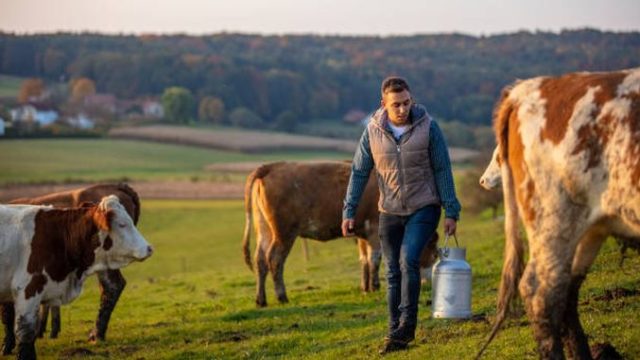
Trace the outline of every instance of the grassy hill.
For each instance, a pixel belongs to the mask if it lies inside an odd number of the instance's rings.
[[[141,231],[155,247],[155,255],[145,262],[133,264],[123,270],[128,284],[113,315],[106,343],[91,345],[84,340],[95,319],[98,306],[97,281],[89,279],[84,293],[76,302],[62,308],[62,332],[58,340],[39,339],[36,346],[41,358],[72,358],[79,354],[88,359],[271,359],[374,359],[383,337],[386,324],[385,291],[365,295],[358,290],[359,268],[354,241],[340,239],[325,243],[310,241],[310,260],[305,263],[299,241],[293,248],[285,268],[285,279],[291,303],[282,306],[276,303],[271,280],[267,282],[269,308],[256,309],[254,305],[254,277],[242,261],[240,247],[244,219],[241,201],[183,201],[147,200],[142,203]],[[460,225],[459,238],[468,249],[468,259],[473,269],[472,321],[432,319],[425,303],[430,297],[430,285],[423,286],[416,343],[407,351],[385,357],[391,359],[471,359],[490,329],[502,258],[503,240],[502,223],[491,220],[487,213],[477,217],[465,215]],[[619,253],[611,240],[604,247],[584,285],[580,300],[580,313],[591,343],[611,342],[627,359],[640,358],[638,315],[640,311],[640,281],[633,269],[640,267],[640,256],[634,255],[621,270],[617,265]],[[524,317],[509,322],[490,347],[485,359],[537,359],[529,322]],[[255,250],[255,236],[250,247]]]

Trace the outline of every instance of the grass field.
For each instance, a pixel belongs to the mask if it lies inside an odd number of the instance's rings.
[[[384,335],[386,321],[385,292],[362,294],[359,289],[359,266],[354,241],[339,239],[326,244],[310,241],[310,262],[304,262],[300,243],[295,244],[285,268],[285,277],[290,303],[282,306],[276,303],[271,280],[267,284],[269,308],[255,309],[255,278],[242,261],[240,245],[244,219],[241,201],[151,200],[143,199],[140,229],[157,250],[151,259],[124,269],[128,284],[113,315],[106,344],[89,345],[86,336],[95,319],[98,307],[98,287],[94,278],[88,281],[83,295],[76,302],[62,308],[62,333],[58,340],[41,339],[36,344],[41,359],[78,358],[105,359],[261,359],[265,358],[308,359],[365,359],[376,357]],[[216,179],[222,175],[204,169],[206,164],[265,161],[350,158],[352,154],[332,152],[281,152],[259,155],[136,141],[93,140],[22,140],[0,141],[0,184],[21,183],[116,180]],[[423,287],[417,340],[408,352],[387,356],[391,359],[471,359],[490,328],[502,259],[503,239],[502,223],[491,220],[487,214],[476,216],[464,213],[458,237],[468,249],[468,257],[473,269],[473,321],[433,320],[425,303],[430,296],[430,286]],[[617,267],[619,255],[615,244],[610,240],[603,249],[581,292],[580,309],[583,323],[592,343],[611,342],[627,359],[640,358],[640,317],[640,279],[633,270],[640,266],[640,256],[634,254],[622,270]],[[485,358],[508,359],[536,358],[535,347],[527,320],[523,318],[509,321],[490,348]]]
[[[184,201],[144,200],[140,230],[155,247],[156,253],[147,262],[134,264],[123,270],[128,284],[112,317],[107,342],[92,346],[84,341],[97,313],[98,298],[97,281],[89,279],[84,293],[77,301],[62,309],[62,333],[58,340],[42,339],[37,341],[37,350],[42,359],[74,358],[105,359],[368,359],[376,357],[384,333],[386,321],[385,291],[365,295],[359,291],[359,266],[354,241],[340,239],[326,243],[310,241],[310,261],[304,262],[299,241],[293,248],[285,268],[285,279],[291,303],[284,305],[276,304],[271,281],[267,282],[269,308],[256,309],[254,305],[254,278],[241,259],[241,238],[244,221],[241,201]],[[433,320],[424,302],[430,297],[429,285],[424,286],[421,301],[417,339],[408,351],[384,357],[392,359],[471,359],[490,328],[498,282],[503,244],[502,225],[483,214],[477,217],[465,214],[459,228],[459,239],[468,249],[468,258],[473,270],[473,305],[474,321]],[[592,343],[611,342],[627,359],[640,358],[639,328],[640,296],[637,292],[610,299],[606,296],[621,288],[633,290],[640,288],[640,280],[634,270],[640,266],[640,257],[634,254],[621,271],[617,265],[619,253],[611,240],[604,247],[583,288],[580,309],[584,325]],[[489,349],[485,359],[513,359],[536,358],[532,333],[525,318],[508,322]]]
[[[183,146],[126,140],[96,139],[83,140],[73,139],[57,139],[55,140],[8,140],[0,141],[0,185],[10,183],[64,182],[79,181],[98,181],[128,179],[143,180],[171,179],[175,180],[194,179],[214,179],[220,175],[203,169],[205,165],[225,162],[324,159],[349,159],[353,154],[328,151],[320,152],[288,151],[271,152],[260,155]]]

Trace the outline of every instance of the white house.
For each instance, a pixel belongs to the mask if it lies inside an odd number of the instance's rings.
[[[79,113],[78,115],[71,117],[67,118],[67,123],[71,126],[80,129],[93,129],[95,125],[95,122],[85,114],[83,113]]]
[[[37,122],[41,126],[45,126],[50,125],[58,119],[59,115],[57,111],[52,108],[49,108],[42,106],[30,104],[27,104],[11,110],[10,111],[11,116],[15,122]]]
[[[160,118],[164,117],[164,112],[162,104],[157,101],[151,100],[147,100],[143,102],[143,114],[146,116],[154,118]]]

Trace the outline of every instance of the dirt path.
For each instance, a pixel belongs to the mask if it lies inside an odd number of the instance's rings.
[[[244,183],[218,182],[165,181],[143,182],[134,182],[127,183],[137,191],[141,199],[152,199],[156,198],[169,199],[242,199]],[[90,184],[72,183],[73,184],[17,185],[0,186],[0,202],[6,202],[12,199],[23,197],[33,197],[55,192],[69,190],[86,186]]]

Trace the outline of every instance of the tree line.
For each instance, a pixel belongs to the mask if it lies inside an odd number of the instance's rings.
[[[30,35],[0,33],[0,73],[5,74],[45,79],[50,82],[66,82],[78,78],[92,79],[98,92],[111,93],[120,98],[161,95],[170,89],[173,96],[186,89],[193,98],[189,109],[194,117],[220,123],[235,121],[250,127],[269,126],[291,127],[298,121],[340,118],[350,110],[371,111],[379,105],[379,84],[384,77],[391,74],[402,75],[409,80],[417,101],[424,103],[437,118],[472,126],[490,124],[493,105],[503,87],[516,79],[575,71],[610,70],[640,66],[640,32],[620,33],[583,29],[559,32],[525,32],[479,37],[455,34],[378,37],[295,35],[270,36],[224,33],[205,36],[165,35],[118,36],[87,33],[76,34],[66,33]]]

